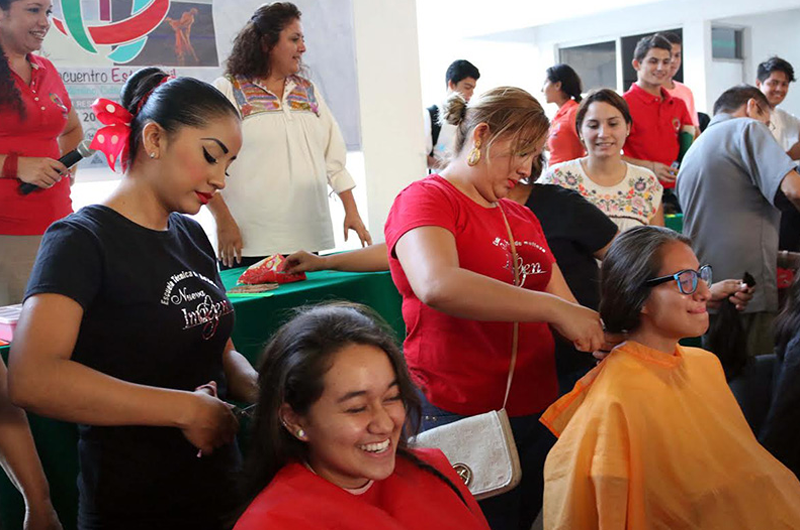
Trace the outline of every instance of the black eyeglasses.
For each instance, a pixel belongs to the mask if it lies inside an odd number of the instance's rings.
[[[698,284],[698,278],[702,280],[710,287],[712,280],[712,269],[710,265],[702,265],[698,271],[690,269],[682,270],[674,274],[666,276],[651,279],[646,281],[644,285],[652,286],[656,286],[670,281],[675,280],[681,293],[687,295],[692,294],[696,291]]]

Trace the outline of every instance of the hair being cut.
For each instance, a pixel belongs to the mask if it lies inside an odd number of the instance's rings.
[[[465,146],[467,137],[480,123],[486,123],[489,128],[489,137],[486,143],[486,151],[489,152],[493,143],[500,138],[511,140],[512,150],[516,153],[530,152],[542,138],[548,134],[549,121],[538,101],[527,92],[518,87],[496,87],[472,99],[469,104],[459,93],[452,93],[445,102],[442,116],[443,120],[457,127],[454,145],[454,154],[459,154]]]
[[[640,326],[642,309],[651,292],[652,287],[646,285],[647,280],[657,277],[663,262],[663,249],[668,243],[679,242],[691,246],[691,239],[667,228],[655,226],[639,226],[625,231],[613,241],[602,262],[601,271],[601,298],[599,312],[607,331],[614,333],[633,332]]]

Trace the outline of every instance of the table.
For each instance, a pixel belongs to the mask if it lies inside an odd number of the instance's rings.
[[[361,273],[347,273],[331,271],[308,273],[308,280],[280,286],[277,290],[251,295],[231,295],[236,318],[232,337],[236,348],[255,366],[269,338],[279,327],[290,318],[297,307],[330,301],[343,300],[364,304],[376,310],[394,330],[399,341],[406,335],[401,310],[401,298],[392,282],[389,272]],[[78,471],[77,452],[77,430],[76,425],[28,414],[37,448],[50,484],[51,496],[65,530],[76,529],[78,494],[76,484]],[[0,472],[0,528],[9,529],[22,528],[24,509],[21,497],[4,475]],[[244,269],[233,269],[220,274],[227,289],[231,288]],[[0,355],[7,361],[9,346],[0,347]]]

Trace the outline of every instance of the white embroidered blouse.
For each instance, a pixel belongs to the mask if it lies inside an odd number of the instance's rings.
[[[263,256],[278,253],[286,254],[297,250],[318,251],[335,247],[328,198],[328,185],[338,194],[354,188],[355,182],[345,168],[346,147],[338,125],[313,83],[298,76],[287,77],[282,101],[257,81],[241,77],[226,76],[213,83],[239,110],[243,120],[243,145],[237,159],[232,163],[222,196],[239,227],[243,238],[243,256]]]

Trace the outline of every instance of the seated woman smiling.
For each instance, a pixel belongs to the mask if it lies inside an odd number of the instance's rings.
[[[260,393],[251,437],[246,494],[252,501],[237,523],[234,530],[336,528],[342,530],[402,529],[461,530],[488,530],[488,526],[476,502],[439,450],[409,450],[405,438],[420,421],[420,400],[390,330],[376,323],[364,306],[334,304],[305,310],[282,327],[267,347],[259,377]]]
[[[685,236],[661,227],[647,226],[628,229],[613,242],[602,264],[600,314],[610,332],[629,332],[629,340],[613,350],[605,360],[544,413],[541,420],[559,439],[547,457],[545,468],[544,529],[740,529],[800,529],[800,481],[757,442],[727,385],[718,358],[705,350],[679,346],[678,339],[702,335],[708,326],[706,305],[710,297],[711,267],[700,265]]]

